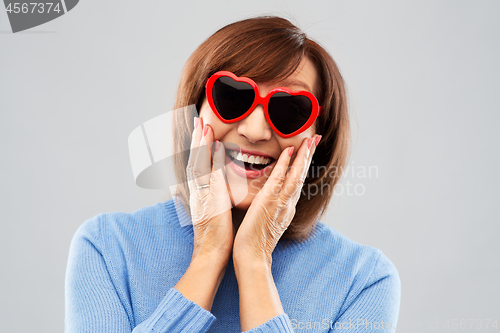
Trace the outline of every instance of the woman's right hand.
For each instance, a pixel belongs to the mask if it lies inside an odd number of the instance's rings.
[[[212,148],[214,141],[214,134],[210,126],[203,124],[202,118],[195,118],[195,127],[193,131],[189,159],[187,169],[187,175],[190,193],[190,206],[194,235],[194,247],[192,260],[201,254],[202,258],[206,256],[221,261],[226,265],[231,254],[234,236],[231,211],[231,201],[228,193],[224,166],[225,162],[225,149],[223,143],[216,141]]]
[[[218,148],[214,153],[212,163],[212,144],[214,140],[213,130],[208,126],[203,126],[202,119],[194,118],[198,123],[193,132],[188,165],[186,169],[190,194],[190,208],[192,219],[194,235],[194,247],[190,265],[175,287],[179,291],[188,299],[210,312],[218,288],[222,280],[231,255],[234,235],[231,212],[231,203],[226,185],[224,164],[225,158],[225,149],[222,143],[218,143]]]

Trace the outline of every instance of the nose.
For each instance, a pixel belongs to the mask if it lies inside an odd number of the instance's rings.
[[[269,125],[266,119],[263,106],[259,104],[255,108],[250,114],[239,122],[238,129],[238,133],[246,137],[248,141],[252,143],[256,143],[262,140],[266,141],[271,139],[272,135],[272,129]]]

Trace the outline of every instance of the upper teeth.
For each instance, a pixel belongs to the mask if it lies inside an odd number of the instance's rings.
[[[269,164],[271,161],[271,159],[267,157],[253,155],[245,154],[240,153],[242,152],[237,152],[233,150],[229,150],[229,155],[233,157],[234,159],[254,164]]]

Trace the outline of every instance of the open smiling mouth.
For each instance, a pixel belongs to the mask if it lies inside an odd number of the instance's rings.
[[[234,150],[226,150],[226,155],[235,163],[242,166],[247,170],[252,170],[259,171],[265,168],[274,162],[274,158],[265,157],[261,156],[251,155],[244,153],[238,152]]]

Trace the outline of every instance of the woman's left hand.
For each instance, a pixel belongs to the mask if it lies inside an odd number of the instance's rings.
[[[233,258],[235,264],[256,263],[265,263],[270,270],[272,262],[272,253],[276,245],[294,217],[296,211],[295,206],[298,201],[314,153],[321,136],[316,135],[311,138],[304,139],[298,151],[292,166],[288,169],[294,147],[289,147],[282,152],[270,176],[262,188],[254,198],[235,236],[233,247]]]

